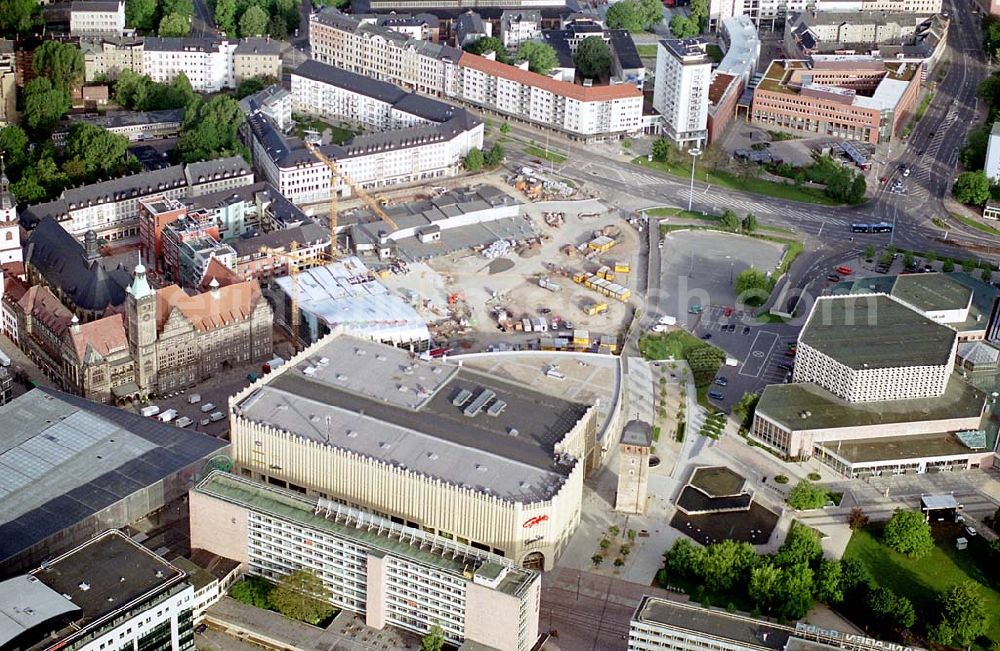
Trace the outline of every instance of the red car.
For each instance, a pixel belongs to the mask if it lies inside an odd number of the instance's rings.
[[[734,311],[732,307],[726,307],[724,311],[724,316],[727,317],[733,316],[732,315]]]

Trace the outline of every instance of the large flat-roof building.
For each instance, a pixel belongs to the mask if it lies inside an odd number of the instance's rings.
[[[0,583],[0,648],[30,651],[99,651],[103,649],[173,650],[180,651],[195,648],[191,601],[193,589],[186,573],[116,530],[109,530],[58,557],[50,559],[29,574],[16,576]]]
[[[540,580],[538,572],[519,567],[510,560],[432,533],[411,528],[386,518],[320,497],[310,497],[216,471],[190,492],[192,546],[239,561],[244,572],[274,580],[302,567],[314,571],[329,590],[332,605],[364,614],[367,625],[379,629],[389,625],[424,634],[436,623],[441,626],[448,641],[457,644],[467,642],[510,651],[529,651],[537,641]]]
[[[184,430],[125,411],[50,389],[38,388],[0,407],[0,500],[5,505],[0,514],[0,574],[26,570],[110,527],[120,527],[138,520],[184,494],[190,486],[190,479],[203,470],[207,461],[226,447],[225,441],[193,431]]]
[[[848,476],[883,473],[923,472],[927,470],[978,467],[993,451],[966,445],[960,432],[979,431],[986,399],[985,394],[953,374],[958,337],[955,329],[932,319],[889,293],[821,297],[816,301],[798,340],[792,384],[766,386],[757,407],[750,437],[785,456],[803,460],[815,456]],[[933,310],[936,297],[906,285],[899,292],[913,302]]]
[[[550,569],[580,520],[583,475],[597,464],[600,451],[596,444],[597,414],[595,407],[540,394],[503,380],[441,361],[422,360],[410,352],[335,332],[230,400],[232,443],[237,471],[254,479],[285,486],[312,496],[323,496],[508,558],[519,564]]]
[[[859,55],[815,55],[805,60],[774,60],[753,92],[751,120],[758,125],[796,133],[854,140],[875,144],[890,142],[895,138],[916,106],[922,78],[922,64],[892,62],[875,56]]]

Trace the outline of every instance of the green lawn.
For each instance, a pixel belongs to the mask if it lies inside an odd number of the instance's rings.
[[[935,95],[934,91],[929,91],[921,101],[915,113],[913,122],[916,123],[922,119],[929,107]]]
[[[547,150],[543,148],[533,145],[529,145],[523,150],[527,154],[533,156],[559,164],[566,162],[567,156],[554,151],[551,149]]]
[[[795,201],[827,205],[839,205],[817,188],[797,188],[789,183],[782,183],[754,178],[742,178],[730,173],[697,166],[696,171],[696,180],[726,188]],[[643,156],[633,159],[632,163],[675,176],[686,178],[690,177],[690,164],[674,164],[648,160]]]
[[[708,56],[716,63],[721,62],[724,57],[724,54],[722,50],[718,45],[714,44],[708,44],[706,50]]]
[[[331,142],[338,144],[342,144],[347,141],[356,134],[352,131],[344,128],[336,127],[318,119],[313,119],[302,117],[296,123],[294,132],[296,136],[302,137],[306,131],[318,131],[322,136],[328,128],[331,133]]]
[[[972,579],[981,585],[980,593],[985,602],[987,612],[993,614],[987,635],[991,640],[1000,641],[1000,604],[1000,595],[997,591],[997,584],[985,573],[985,569],[994,570],[988,559],[990,554],[988,543],[981,536],[969,538],[969,548],[959,552],[953,544],[961,529],[955,525],[934,528],[936,546],[928,557],[918,560],[912,560],[885,547],[877,538],[878,530],[872,527],[854,532],[845,552],[844,558],[856,558],[865,564],[879,583],[910,599],[924,623],[934,623],[937,619],[937,596],[957,583]]]
[[[713,215],[695,211],[688,211],[680,208],[660,207],[643,210],[649,217],[678,217],[682,219],[686,219],[716,223],[721,221],[721,217],[717,215]],[[795,232],[790,229],[776,226],[762,225],[758,224],[757,231],[767,231],[771,232],[792,234]],[[666,224],[661,224],[661,234],[680,228],[684,226],[672,227]]]
[[[698,402],[707,407],[711,406],[707,401],[707,393],[715,376],[725,360],[725,353],[720,349],[682,330],[675,330],[664,334],[655,334],[642,337],[639,342],[640,353],[648,360],[660,360],[669,358],[686,360],[693,372],[697,393]]]
[[[1000,230],[989,225],[972,218],[967,217],[956,213],[949,213],[952,217],[961,223],[971,228],[993,235],[1000,235]]]
[[[658,46],[655,44],[642,44],[636,46],[638,53],[641,58],[656,58]]]

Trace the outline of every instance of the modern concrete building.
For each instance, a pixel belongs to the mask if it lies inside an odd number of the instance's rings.
[[[299,335],[302,343],[307,345],[319,340],[332,331],[339,330],[392,345],[422,351],[427,349],[431,339],[426,322],[411,305],[385,287],[358,258],[346,257],[335,262],[298,272],[297,281],[299,320]],[[270,284],[270,298],[277,311],[277,323],[290,327],[291,320],[293,281],[288,277],[277,277]]]
[[[798,340],[792,384],[766,386],[757,408],[749,437],[783,455],[800,460],[816,457],[848,476],[980,467],[992,453],[993,445],[969,446],[959,433],[980,430],[986,395],[952,374],[959,335],[953,328],[935,321],[890,294],[868,294],[818,298]],[[919,303],[915,291],[910,303]]]
[[[596,408],[548,396],[499,379],[440,361],[426,361],[407,351],[335,332],[230,399],[230,429],[237,474],[376,513],[395,522],[500,555],[521,566],[550,569],[580,520],[583,475],[598,464],[600,451],[596,443]]]
[[[539,636],[540,577],[536,571],[521,568],[503,557],[327,499],[308,496],[216,471],[190,492],[192,545],[239,561],[244,572],[274,580],[302,567],[314,571],[330,591],[330,602],[337,607],[364,614],[367,625],[380,630],[388,624],[423,635],[436,623],[441,626],[449,643],[468,643],[494,649],[529,651]]]
[[[813,625],[797,623],[793,626],[755,618],[717,608],[706,608],[693,603],[652,596],[643,596],[631,619],[628,642],[628,651],[658,651],[664,649],[673,649],[679,651],[817,651],[839,649],[854,651],[878,651],[884,649],[899,651],[918,651],[911,648],[871,638],[864,634],[846,633],[831,629],[823,629]]]
[[[109,530],[58,557],[48,560],[29,574],[12,577],[0,583],[0,608],[5,624],[0,630],[0,647],[6,649],[98,651],[103,648],[129,648],[141,651],[181,651],[195,648],[191,601],[193,589],[186,573],[116,530]]]
[[[184,495],[210,459],[224,450],[227,442],[211,436],[179,428],[52,389],[37,388],[0,407],[0,466],[6,479],[0,494],[5,507],[0,513],[0,576],[29,570],[83,542],[100,531],[133,523]]]
[[[70,32],[71,36],[94,37],[122,37],[125,30],[125,0],[76,0],[71,4],[70,15]]]
[[[749,17],[741,15],[725,19],[721,23],[720,34],[726,49],[724,56],[713,74],[726,74],[735,76],[740,78],[744,86],[748,85],[756,73],[761,51],[761,44],[756,26]]]
[[[248,163],[238,156],[164,168],[64,190],[57,200],[28,206],[21,218],[25,228],[30,230],[46,218],[52,218],[75,237],[82,240],[88,231],[93,231],[102,239],[119,243],[138,242],[139,230],[139,200],[160,195],[169,199],[178,199],[188,196],[197,196],[251,185],[254,181],[253,173]]]
[[[626,424],[618,447],[620,457],[615,507],[616,511],[635,514],[644,514],[646,509],[649,467],[652,442],[652,428],[649,424],[634,419]]]
[[[575,138],[587,140],[616,139],[642,130],[642,93],[632,84],[595,85],[585,86],[532,73],[523,67],[507,65],[453,48],[410,38],[382,27],[362,22],[333,8],[326,8],[311,17],[309,36],[313,55],[316,60],[379,80],[386,81],[427,94],[450,97],[498,114],[562,131]]]
[[[706,143],[709,94],[712,63],[706,52],[708,42],[701,37],[690,39],[665,39],[658,42],[656,71],[654,78],[653,108],[662,115],[664,135],[681,147],[698,147]]]
[[[996,181],[1000,180],[1000,123],[995,122],[992,127],[988,142],[987,154],[984,169],[985,173],[991,180]]]
[[[915,108],[919,94],[922,75],[920,65],[890,62],[871,56],[829,55],[815,55],[806,60],[774,60],[753,93],[751,116],[753,122],[764,127],[801,134],[856,140],[875,144],[893,141],[897,136]]]

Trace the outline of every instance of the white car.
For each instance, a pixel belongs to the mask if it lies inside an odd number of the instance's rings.
[[[651,331],[655,333],[662,333],[668,331],[668,325],[658,323],[651,327]]]

